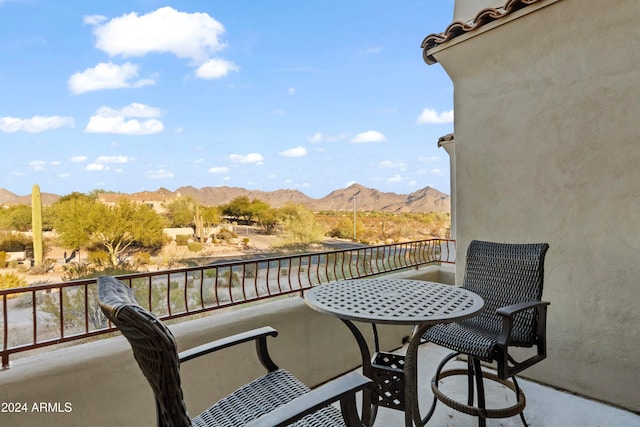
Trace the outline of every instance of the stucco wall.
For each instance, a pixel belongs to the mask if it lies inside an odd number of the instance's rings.
[[[474,18],[478,12],[484,8],[496,8],[504,6],[506,0],[456,0],[454,10],[454,20],[465,22]]]
[[[640,36],[637,19],[640,14],[640,4],[637,0],[595,1],[562,0],[498,27],[444,46],[435,56],[454,82],[457,240],[458,257],[457,278],[462,279],[464,254],[471,239],[513,242],[548,241],[544,299],[551,301],[548,329],[548,360],[524,372],[527,377],[639,411],[638,386],[640,379],[640,309],[640,149],[638,145],[640,100]]]
[[[12,367],[0,373],[0,402],[27,403],[27,413],[0,413],[0,426],[58,426],[62,427],[155,425],[155,409],[152,392],[133,358],[131,348],[123,337],[119,336],[12,361]],[[269,340],[270,353],[277,364],[293,373],[310,387],[354,369],[361,364],[361,357],[355,340],[345,325],[337,319],[314,311],[307,307],[301,298],[288,298],[283,300],[216,314],[206,318],[175,324],[171,328],[182,350],[219,338],[268,324],[279,330],[279,336]],[[183,363],[181,367],[181,375],[186,404],[191,414],[195,416],[209,405],[238,387],[264,373],[255,354],[255,347],[251,342]],[[387,350],[401,347],[403,337],[411,332],[409,327],[387,326],[379,328],[382,348]],[[61,412],[33,412],[34,403],[38,409],[40,401]],[[371,341],[371,328],[362,330]]]

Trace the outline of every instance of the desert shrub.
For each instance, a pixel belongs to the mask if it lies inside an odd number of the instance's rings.
[[[32,275],[41,275],[46,274],[53,269],[54,266],[56,262],[55,260],[48,258],[50,259],[46,259],[39,265],[29,268],[28,273]]]
[[[226,242],[230,242],[234,237],[234,233],[231,232],[226,230],[222,230],[217,236],[218,239]]]
[[[109,255],[106,251],[100,250],[96,250],[89,252],[87,258],[88,262],[96,266],[101,267],[108,265],[110,263],[109,259]]]
[[[10,261],[9,260],[8,267],[12,269],[16,269],[17,268],[19,264],[18,260],[14,259]]]
[[[175,239],[178,246],[187,246],[190,238],[192,236],[186,235],[176,235]]]
[[[232,287],[241,285],[240,284],[240,280],[237,273],[235,272],[231,272],[227,270],[222,273],[219,277],[228,284]]]
[[[250,241],[251,240],[247,237],[243,238],[243,243],[244,245],[248,245]]]
[[[249,265],[245,266],[244,274],[245,278],[255,278],[256,274],[256,269],[255,265]]]
[[[0,251],[0,268],[4,268],[7,266],[9,255],[4,251]]]
[[[94,269],[90,268],[88,264],[82,263],[74,263],[76,262],[63,265],[63,272],[61,275],[61,279],[66,282],[83,278],[89,275]]]
[[[32,247],[32,239],[24,235],[20,234],[6,233],[7,232],[0,234],[0,250],[7,252],[17,252],[24,251],[28,248]]]
[[[151,263],[151,256],[149,253],[143,252],[138,252],[133,255],[133,264],[138,266],[142,266],[147,265]]]
[[[28,284],[25,279],[13,273],[5,273],[0,275],[0,289],[8,289],[19,288],[23,287],[28,286]]]
[[[62,281],[68,281],[84,279],[96,278],[102,275],[108,275],[113,276],[136,273],[138,270],[125,263],[117,267],[96,268],[84,263],[70,263],[63,266],[64,272],[61,276]]]
[[[199,252],[201,251],[203,247],[202,243],[198,242],[189,242],[188,245],[188,249],[192,252]]]

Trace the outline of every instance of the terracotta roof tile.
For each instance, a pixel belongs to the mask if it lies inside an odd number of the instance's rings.
[[[423,50],[423,59],[430,66],[438,61],[432,56],[427,54],[427,51],[441,44],[461,35],[465,34],[491,22],[502,18],[514,12],[532,4],[543,0],[507,0],[504,6],[499,8],[486,8],[482,10],[471,20],[466,22],[456,21],[450,24],[444,32],[431,34],[424,38],[421,46]]]

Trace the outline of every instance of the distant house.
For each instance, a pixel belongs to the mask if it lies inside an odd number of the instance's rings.
[[[438,141],[451,155],[452,225],[460,260],[472,238],[506,242],[548,242],[544,299],[549,301],[548,359],[526,372],[535,379],[640,412],[638,389],[640,382],[640,311],[638,307],[640,288],[640,122],[637,117],[640,110],[640,0],[595,1],[571,0],[456,0],[454,23],[440,33],[431,34],[423,40],[423,57],[428,64],[441,64],[453,81],[454,133]],[[457,263],[457,282],[463,279],[464,262]]]
[[[172,194],[167,194],[156,192],[144,192],[129,194],[99,193],[98,200],[108,206],[115,206],[117,202],[123,198],[127,200],[149,206],[151,208],[157,213],[162,214],[168,212],[165,206],[167,202],[176,197]]]

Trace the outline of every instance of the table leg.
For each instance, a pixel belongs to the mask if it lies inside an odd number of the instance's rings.
[[[360,349],[362,360],[362,371],[363,375],[369,378],[372,378],[371,354],[367,343],[363,335],[357,327],[350,321],[345,319],[341,319],[343,323],[347,326],[355,338]],[[362,420],[365,425],[369,427],[373,425],[377,412],[377,406],[374,406],[372,401],[374,390],[363,390],[362,395]]]
[[[420,414],[418,398],[418,348],[422,336],[430,329],[431,325],[419,325],[414,328],[413,332],[406,351],[404,371],[405,373],[405,396],[406,400],[405,417],[405,427],[417,426],[422,427],[425,423],[422,419]]]

